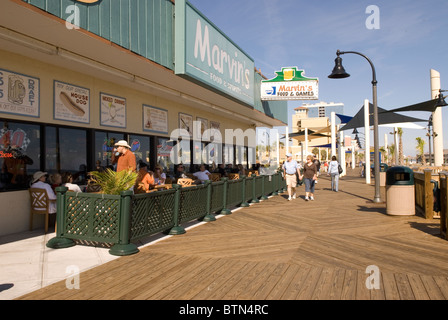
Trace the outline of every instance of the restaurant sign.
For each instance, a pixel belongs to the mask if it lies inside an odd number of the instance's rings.
[[[175,68],[176,74],[184,75],[207,86],[212,89],[230,96],[254,107],[254,61],[211,22],[205,17],[187,1],[180,0],[176,2],[176,51]]]
[[[318,78],[308,78],[303,76],[305,70],[300,70],[296,67],[289,67],[281,69],[283,70],[275,73],[278,75],[273,79],[269,80],[263,80],[261,86],[261,100],[318,100],[319,82]]]

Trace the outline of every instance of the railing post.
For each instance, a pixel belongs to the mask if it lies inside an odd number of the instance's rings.
[[[247,203],[246,198],[246,185],[247,177],[244,175],[242,175],[241,178],[243,179],[242,192],[243,201],[242,202],[240,205],[240,207],[249,207],[249,203]]]
[[[273,181],[272,179],[273,188],[272,188],[273,190],[272,195],[274,196],[278,195],[278,174],[276,173],[273,175],[272,176]]]
[[[203,219],[204,222],[207,222],[216,221],[216,218],[212,215],[211,214],[211,208],[212,190],[212,182],[209,180],[208,179],[205,183],[205,185],[207,189],[207,202],[206,204],[207,214]]]
[[[424,204],[424,214],[426,219],[432,219],[433,217],[433,212],[434,198],[432,185],[431,181],[432,175],[432,170],[428,169],[424,171],[424,190],[425,196],[424,194],[425,199]]]
[[[56,225],[56,237],[50,240],[46,245],[47,247],[55,249],[59,249],[71,247],[76,245],[74,241],[70,239],[64,238],[65,222],[66,211],[65,213],[66,192],[69,190],[65,187],[56,187],[57,197],[57,202]]]
[[[132,203],[131,199],[133,192],[128,190],[120,193],[120,217],[119,224],[120,222],[119,231],[119,243],[115,244],[108,252],[112,255],[121,256],[125,256],[134,254],[139,252],[138,247],[134,244],[130,242],[131,216],[131,207]]]
[[[263,200],[267,200],[268,198],[265,191],[265,186],[266,178],[269,176],[264,175],[266,176],[262,176],[262,195],[260,199]]]
[[[176,184],[171,185],[175,191],[174,207],[173,218],[174,227],[170,230],[169,235],[179,235],[184,234],[186,233],[185,229],[181,226],[179,224],[180,201],[180,192],[181,186]]]
[[[227,204],[228,186],[228,178],[225,177],[220,180],[224,181],[223,192],[223,208],[220,213],[220,214],[225,215],[230,215],[231,213],[232,212],[228,209],[227,208]]]
[[[258,203],[260,202],[256,196],[256,177],[253,177],[252,183],[253,181],[252,188],[252,198],[251,203]]]

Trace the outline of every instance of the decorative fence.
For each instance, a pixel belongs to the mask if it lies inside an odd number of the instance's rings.
[[[70,247],[75,245],[74,240],[79,240],[113,244],[109,252],[113,255],[123,256],[140,252],[133,242],[160,232],[166,232],[171,235],[178,235],[186,232],[181,224],[197,219],[208,222],[216,220],[212,213],[231,214],[229,208],[240,206],[248,206],[248,202],[256,203],[270,195],[276,195],[287,187],[280,173],[269,176],[242,177],[238,180],[229,180],[225,178],[217,182],[208,181],[203,185],[188,187],[182,187],[176,184],[169,190],[134,195],[132,191],[123,192],[119,195],[111,195],[68,192],[68,188],[62,187],[57,188],[57,225],[56,236],[47,243],[48,247],[57,249]]]
[[[435,202],[434,193],[434,181],[432,178],[432,170],[427,170],[427,169],[422,172],[414,172],[415,192],[415,201],[416,209],[417,213],[421,215],[427,219],[431,219],[435,216],[438,216],[438,211],[434,212],[434,200]]]

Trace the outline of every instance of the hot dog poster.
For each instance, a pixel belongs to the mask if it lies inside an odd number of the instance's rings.
[[[0,69],[0,112],[33,117],[39,117],[40,87],[40,79],[1,69]]]
[[[54,120],[61,120],[85,123],[90,123],[90,90],[88,89],[57,81],[54,81]]]

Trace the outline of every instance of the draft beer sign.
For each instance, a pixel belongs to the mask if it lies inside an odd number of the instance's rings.
[[[276,71],[277,76],[273,79],[267,80],[263,80],[261,84],[261,100],[318,100],[318,86],[319,82],[318,78],[308,78],[303,76],[305,70],[300,70],[296,67],[289,67],[285,68],[282,68],[282,71]]]

